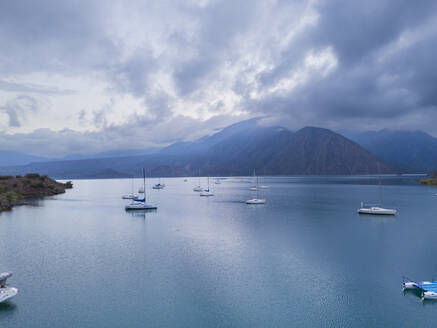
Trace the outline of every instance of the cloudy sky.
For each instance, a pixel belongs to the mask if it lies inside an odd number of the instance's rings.
[[[191,0],[99,1],[18,0],[0,1],[0,149],[21,151],[46,156],[61,156],[77,153],[85,154],[120,149],[144,148],[202,136],[226,125],[256,116],[268,116],[270,124],[280,124],[294,130],[309,125],[340,129],[375,130],[380,128],[423,130],[436,136],[437,110],[437,68],[435,60],[437,44],[437,2],[402,0],[335,1],[247,0]]]

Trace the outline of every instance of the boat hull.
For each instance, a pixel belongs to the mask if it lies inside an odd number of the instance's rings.
[[[396,215],[397,211],[393,209],[386,209],[377,207],[373,207],[371,208],[362,208],[358,209],[358,213],[361,214],[382,215]]]
[[[431,300],[437,300],[437,293],[432,291],[427,291],[422,293],[422,299]]]
[[[123,194],[122,199],[134,199],[138,197],[137,195],[124,195]]]
[[[0,288],[0,303],[1,303],[17,295],[18,291],[18,289],[13,287],[4,287]]]
[[[266,202],[266,200],[264,199],[252,199],[248,200],[244,203],[249,204],[265,204]]]
[[[125,209],[129,211],[130,210],[146,210],[157,209],[157,205],[155,204],[148,203],[144,204],[129,204],[125,206]]]

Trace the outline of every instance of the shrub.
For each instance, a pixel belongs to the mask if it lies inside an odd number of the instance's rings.
[[[44,183],[42,181],[38,181],[38,182],[31,183],[31,187],[36,188],[42,188],[44,187]]]
[[[25,175],[25,178],[30,179],[34,179],[40,177],[40,175],[36,173],[29,173]]]
[[[11,176],[0,176],[0,180],[8,180],[14,178]]]

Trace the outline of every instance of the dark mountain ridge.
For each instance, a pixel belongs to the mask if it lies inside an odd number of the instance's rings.
[[[393,131],[385,129],[378,131],[354,132],[348,131],[342,132],[345,136],[361,145],[361,146],[377,156],[381,159],[389,163],[400,172],[419,173],[427,173],[437,169],[437,139],[428,134],[421,131]]]
[[[21,174],[25,172],[35,172],[59,178],[101,178],[139,176],[142,167],[146,167],[149,176],[196,176],[200,170],[201,175],[225,176],[249,175],[255,168],[260,175],[367,174],[394,173],[393,168],[354,142],[331,130],[314,127],[307,127],[295,132],[279,127],[267,127],[259,125],[258,118],[228,126],[217,133],[192,142],[177,143],[151,154],[134,156],[34,163],[27,165],[2,168],[3,174]]]

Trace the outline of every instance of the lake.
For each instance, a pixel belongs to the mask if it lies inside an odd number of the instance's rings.
[[[211,184],[215,196],[208,198],[192,191],[198,178],[165,179],[165,190],[147,190],[150,200],[159,204],[158,210],[145,213],[127,213],[123,206],[130,201],[120,199],[122,195],[131,191],[131,180],[74,180],[74,188],[65,194],[47,198],[0,214],[0,271],[15,272],[8,284],[19,289],[19,294],[9,302],[0,304],[0,327],[328,327],[400,327],[408,326],[435,327],[437,323],[437,302],[423,302],[415,293],[402,293],[402,275],[419,280],[437,279],[437,188],[421,186],[414,182],[415,177],[355,176],[351,177],[278,177],[260,178],[260,182],[271,187],[260,194],[268,201],[265,205],[246,205],[243,201],[255,195],[249,189],[251,178],[226,178],[220,185]],[[383,205],[399,209],[396,217],[359,216],[356,211],[362,201],[379,202],[379,181],[382,189]],[[135,179],[136,190],[141,184],[141,179]],[[147,184],[157,183],[157,179],[149,179]]]

